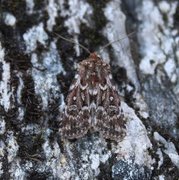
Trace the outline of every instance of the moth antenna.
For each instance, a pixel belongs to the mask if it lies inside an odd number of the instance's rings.
[[[103,51],[103,50],[109,46],[114,43],[122,40],[126,38],[127,37],[131,36],[136,32],[132,32],[130,33],[126,36],[122,38],[116,40],[108,43],[101,48],[100,47],[99,52]]]
[[[86,47],[79,43],[78,43],[71,39],[68,39],[56,33],[54,33],[56,36],[68,42],[79,45],[82,49],[84,49],[87,53],[91,54],[91,53]]]

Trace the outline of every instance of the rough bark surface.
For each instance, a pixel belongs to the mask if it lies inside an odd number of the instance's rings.
[[[179,37],[178,33],[179,25],[179,6],[177,0],[169,1],[151,0],[135,1],[105,0],[48,0],[42,1],[28,0],[22,1],[2,0],[0,7],[0,125],[0,179],[18,179],[55,179],[59,180],[74,179],[110,179],[141,180],[156,179],[177,180],[179,176],[179,76]],[[118,86],[118,90],[123,99],[121,106],[127,121],[126,128],[126,137],[119,143],[104,139],[97,133],[89,133],[78,140],[65,140],[61,138],[59,131],[60,115],[63,111],[68,90],[76,71],[77,64],[88,57],[88,53],[81,49],[78,43],[82,44],[92,52],[96,51],[111,66],[113,78]],[[70,43],[59,38],[58,34],[68,39],[72,38],[77,44]],[[110,46],[100,51],[101,47],[112,41]]]

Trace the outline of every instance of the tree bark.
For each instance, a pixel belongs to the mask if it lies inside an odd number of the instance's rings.
[[[179,143],[179,52],[178,17],[179,7],[177,1],[136,0],[132,1],[108,0],[99,1],[89,0],[78,0],[15,1],[10,0],[1,2],[0,43],[0,178],[5,179],[83,179],[126,179],[130,180],[165,179],[177,179],[179,175]],[[105,62],[110,64],[114,80],[122,99],[121,105],[126,121],[126,137],[118,143],[100,137],[98,132],[90,132],[83,137],[75,140],[63,139],[59,132],[61,115],[64,109],[69,88],[75,75],[78,63],[87,58],[90,54],[78,44],[84,45],[90,52],[97,52]],[[63,40],[59,35],[67,39]],[[107,43],[111,44],[104,48]]]

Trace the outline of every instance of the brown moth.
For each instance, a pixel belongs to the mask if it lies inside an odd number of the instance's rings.
[[[113,82],[110,67],[110,65],[106,63],[95,53],[91,53],[89,57],[81,62],[79,65],[78,71],[72,84],[66,101],[67,104],[64,111],[61,123],[61,135],[65,138],[70,139],[74,139],[79,138],[83,136],[90,130],[97,131],[104,137],[108,139],[119,141],[124,137],[125,133],[125,122],[120,105],[120,98],[116,87]]]

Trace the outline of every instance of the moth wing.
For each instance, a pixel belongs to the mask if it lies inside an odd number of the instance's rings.
[[[73,88],[72,89],[67,98],[67,105],[65,108],[65,112],[63,113],[63,117],[61,123],[61,135],[66,138],[69,139],[74,139],[82,137],[85,135],[90,127],[90,122],[89,124],[90,118],[90,113],[88,107],[84,104],[83,99],[83,93],[80,87],[78,86]]]
[[[108,82],[106,90],[100,90],[100,98],[99,96],[100,101],[99,105],[96,111],[96,128],[100,133],[105,138],[117,141],[121,141],[124,137],[126,133],[125,132],[125,123],[126,123],[123,115],[120,103],[120,97],[114,85],[108,80]]]

